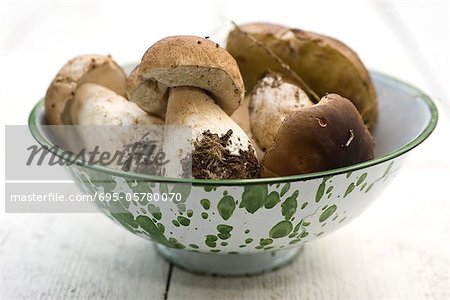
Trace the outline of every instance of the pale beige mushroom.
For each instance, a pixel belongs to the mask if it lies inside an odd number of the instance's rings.
[[[244,94],[243,81],[236,62],[228,52],[217,44],[207,39],[193,36],[173,36],[161,40],[149,48],[144,55],[139,65],[132,73],[128,80],[128,94],[131,100],[135,102],[143,109],[149,113],[158,116],[165,115],[165,123],[169,125],[191,126],[193,132],[192,162],[194,178],[252,178],[257,176],[258,170],[258,164],[255,151],[247,135],[229,116],[239,106]]]

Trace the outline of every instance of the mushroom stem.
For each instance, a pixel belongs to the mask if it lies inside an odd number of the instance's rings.
[[[255,151],[248,137],[242,129],[216,104],[212,98],[201,89],[190,87],[179,87],[170,89],[166,114],[166,125],[172,125],[189,126],[192,130],[192,176],[196,178],[209,178],[213,179],[224,178],[255,178],[258,172],[258,163]]]
[[[158,125],[163,124],[163,120],[148,114],[142,110],[134,103],[129,101],[125,98],[111,90],[103,86],[92,83],[83,83],[77,90],[68,110],[69,114],[70,124],[75,125]]]

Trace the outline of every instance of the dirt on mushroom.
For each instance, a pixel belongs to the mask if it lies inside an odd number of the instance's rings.
[[[220,135],[212,133],[208,130],[203,132],[201,139],[197,139],[194,143],[194,149],[192,155],[192,177],[200,179],[236,179],[255,178],[259,173],[259,164],[254,154],[254,150],[250,144],[247,150],[239,149],[239,155],[233,154],[227,147],[230,143],[230,139],[233,133],[231,129],[226,134]]]

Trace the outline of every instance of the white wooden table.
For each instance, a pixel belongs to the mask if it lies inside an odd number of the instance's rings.
[[[243,1],[209,2],[182,1],[158,3],[127,1],[123,3],[100,1],[0,1],[0,96],[2,124],[25,124],[28,113],[58,69],[69,57],[86,52],[112,53],[119,62],[137,61],[148,46],[164,35],[186,33],[205,35],[216,32],[225,20],[271,20],[326,33],[344,40],[356,50],[369,67],[391,74],[418,85],[438,99],[441,112],[440,124],[433,136],[411,154],[403,170],[380,198],[359,219],[337,232],[307,245],[301,255],[290,265],[278,271],[255,277],[223,278],[194,275],[170,265],[157,255],[152,244],[128,233],[100,214],[5,214],[0,208],[0,299],[68,299],[73,298],[114,299],[422,299],[450,299],[450,211],[449,106],[445,103],[449,96],[449,10],[445,1],[421,2],[338,1],[306,3],[302,6],[286,1],[248,3]],[[4,195],[2,183],[0,198]],[[4,130],[0,134],[3,142]]]

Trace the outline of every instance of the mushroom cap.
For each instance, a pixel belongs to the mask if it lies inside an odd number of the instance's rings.
[[[262,177],[284,176],[301,174],[322,171],[342,167],[369,160],[373,158],[373,139],[354,105],[347,99],[335,94],[330,94],[323,97],[318,104],[295,111],[289,115],[281,125],[274,142],[265,155],[261,172]]]
[[[250,102],[249,111],[252,135],[263,152],[271,146],[282,123],[287,116],[294,111],[314,104],[302,89],[295,85],[287,82],[283,80],[280,74],[269,73],[257,83],[250,96]]]
[[[244,95],[244,86],[242,77],[235,59],[223,48],[208,39],[194,36],[170,36],[159,41],[149,48],[143,56],[137,72],[130,77],[128,82],[129,86],[128,92],[131,100],[139,105],[149,113],[158,115],[161,105],[149,103],[155,101],[163,102],[167,102],[168,95],[165,88],[170,87],[190,86],[199,88],[208,92],[216,103],[229,115],[237,109]],[[146,92],[138,92],[138,87],[142,86],[142,81],[150,81]]]
[[[47,121],[49,125],[70,125],[67,113],[68,107],[75,94],[78,87],[84,83],[95,83],[103,86],[115,92],[120,95],[124,96],[126,91],[126,75],[119,65],[114,61],[110,55],[80,55],[67,62],[60,70],[51,83],[47,91],[45,98],[45,105]]]
[[[270,70],[286,75],[290,74],[267,52],[267,48],[274,53],[296,73],[320,98],[329,93],[336,93],[351,100],[362,116],[364,121],[371,130],[374,126],[377,118],[377,100],[374,86],[367,70],[355,52],[347,46],[333,38],[315,33],[268,23],[251,23],[242,25],[230,32],[227,43],[227,49],[236,59],[244,79],[246,89],[251,90],[258,80]],[[248,33],[265,47],[256,46],[253,40],[248,39]]]

